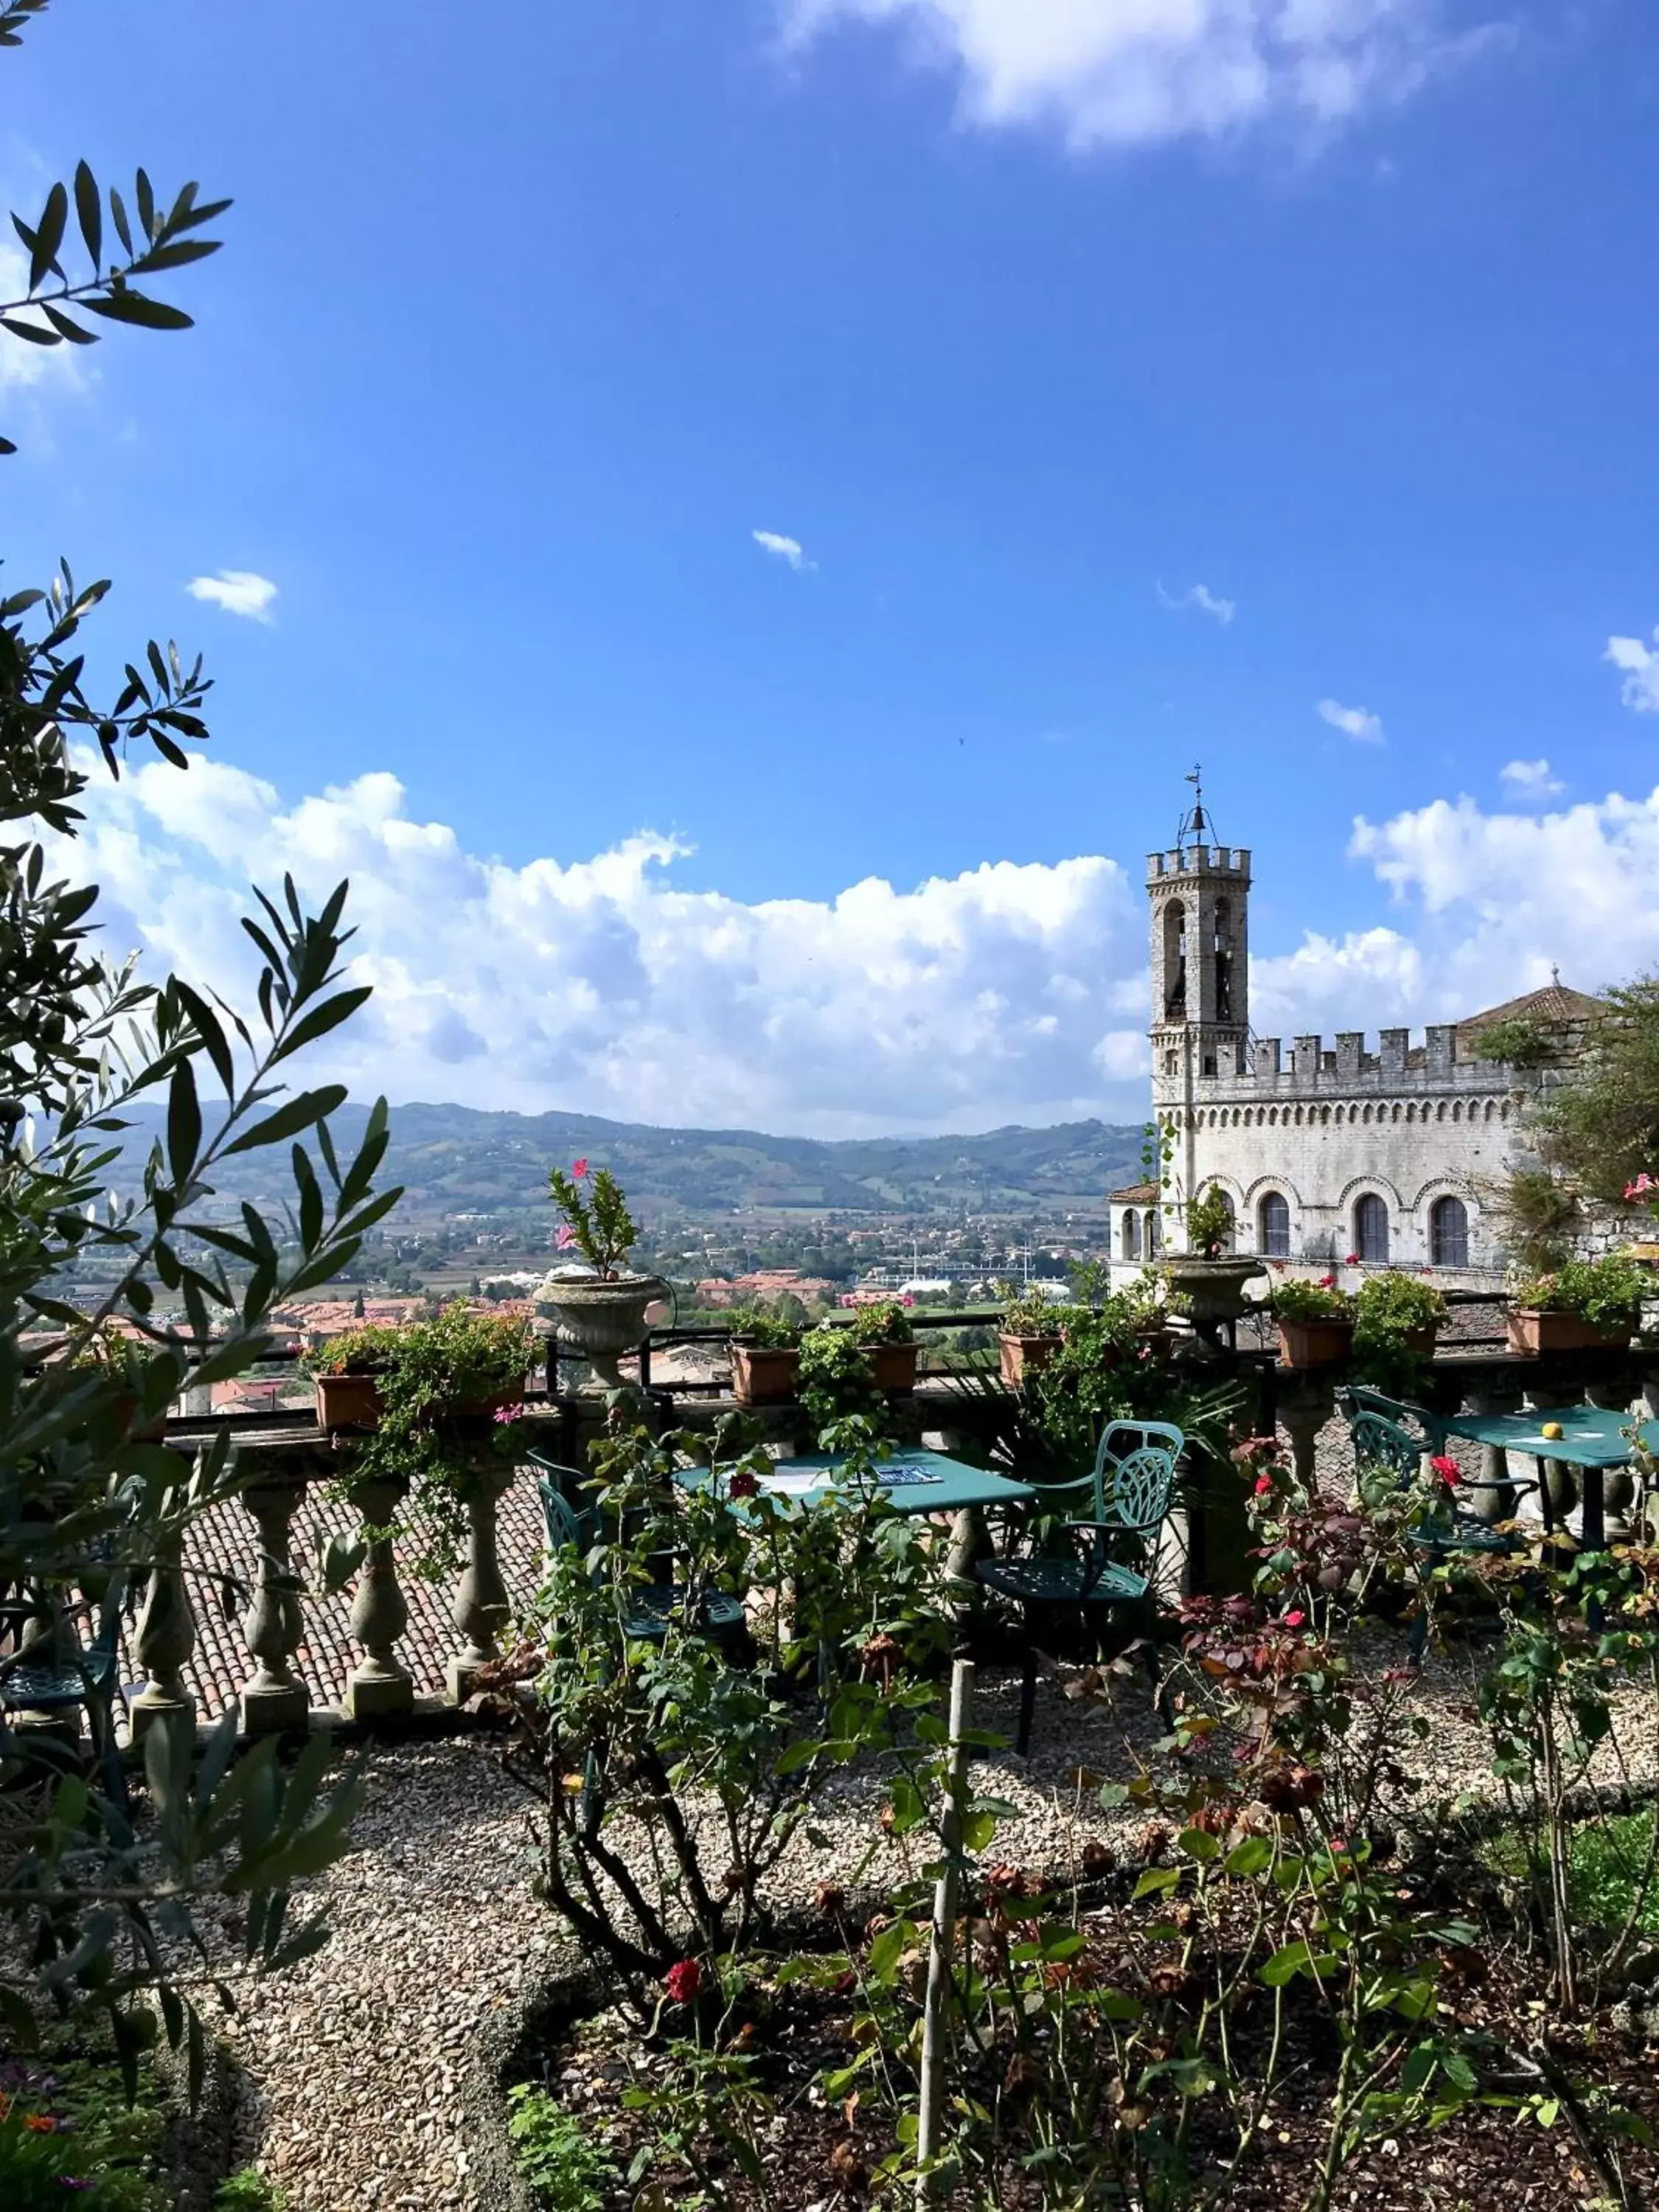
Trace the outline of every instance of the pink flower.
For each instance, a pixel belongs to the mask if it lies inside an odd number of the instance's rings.
[[[1436,1455],[1431,1459],[1431,1467],[1448,1486],[1455,1486],[1463,1479],[1462,1470],[1455,1459],[1444,1455]]]
[[[1292,1629],[1299,1628],[1306,1623],[1306,1613],[1300,1609],[1293,1609],[1287,1612],[1281,1617],[1283,1625]]]
[[[696,1959],[686,1959],[673,1965],[664,1978],[664,1986],[669,1999],[677,2003],[690,2003],[700,1992],[702,1979],[700,1964]]]
[[[1659,1189],[1659,1182],[1644,1171],[1625,1187],[1624,1196],[1628,1200],[1642,1197]]]
[[[589,1171],[589,1162],[585,1157],[574,1162],[571,1171],[574,1178],[580,1180],[586,1178]]]
[[[522,1414],[523,1408],[521,1401],[495,1407],[493,1415],[493,1420],[496,1425],[510,1425],[518,1419]]]
[[[567,1223],[560,1226],[556,1234],[555,1243],[558,1249],[568,1249],[576,1243],[575,1231]]]

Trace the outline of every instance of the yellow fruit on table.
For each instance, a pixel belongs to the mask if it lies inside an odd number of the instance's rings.
[[[1540,1432],[1544,1438],[1549,1440],[1557,1440],[1562,1437],[1564,1431],[1561,1424],[1557,1422],[1547,1422],[1543,1424]]]

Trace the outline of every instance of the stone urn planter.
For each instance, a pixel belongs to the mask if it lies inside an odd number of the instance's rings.
[[[1243,1296],[1243,1285],[1265,1273],[1264,1261],[1254,1255],[1209,1257],[1195,1255],[1171,1255],[1164,1264],[1171,1287],[1182,1296],[1190,1319],[1201,1328],[1238,1319],[1248,1310],[1249,1303]]]
[[[1631,1329],[1613,1332],[1597,1328],[1577,1315],[1548,1310],[1518,1308],[1508,1312],[1506,1323],[1510,1351],[1525,1355],[1573,1352],[1593,1349],[1622,1349],[1629,1344]]]
[[[885,1395],[895,1395],[911,1394],[915,1389],[919,1346],[914,1340],[906,1342],[885,1343],[866,1346],[875,1387]]]
[[[1346,1362],[1352,1354],[1355,1323],[1350,1319],[1335,1318],[1328,1320],[1309,1321],[1279,1320],[1278,1326],[1280,1346],[1280,1364],[1288,1368],[1304,1370],[1331,1366]]]
[[[1000,1378],[1005,1387],[1013,1391],[1021,1388],[1026,1377],[1042,1371],[1064,1344],[1064,1338],[1057,1334],[1028,1334],[1002,1331],[998,1335]]]
[[[536,1293],[537,1315],[553,1322],[558,1340],[587,1360],[607,1389],[623,1387],[617,1363],[622,1355],[636,1349],[647,1335],[646,1312],[650,1304],[669,1295],[668,1285],[657,1277],[629,1274],[613,1279],[554,1274],[545,1279]]]
[[[766,1346],[732,1340],[731,1348],[733,1401],[744,1407],[791,1402],[797,1394],[799,1363],[799,1347]]]

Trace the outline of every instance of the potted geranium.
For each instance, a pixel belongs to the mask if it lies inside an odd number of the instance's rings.
[[[390,1363],[400,1334],[398,1329],[379,1325],[367,1325],[342,1332],[307,1354],[305,1364],[313,1382],[317,1425],[325,1432],[374,1426],[380,1420],[384,1403],[380,1381]]]
[[[789,1402],[797,1394],[802,1334],[799,1325],[772,1309],[754,1305],[732,1309],[730,1344],[733,1400],[740,1406]]]
[[[867,1353],[875,1389],[887,1395],[903,1395],[914,1390],[916,1379],[918,1349],[903,1304],[892,1301],[865,1305],[857,1310],[853,1326],[854,1340]]]
[[[1011,1391],[1021,1388],[1027,1376],[1041,1372],[1064,1342],[1060,1309],[1040,1292],[1028,1288],[1022,1292],[1005,1285],[1003,1310],[998,1336],[1001,1382]]]
[[[1640,1326],[1644,1300],[1650,1292],[1650,1277],[1641,1262],[1622,1254],[1592,1261],[1571,1261],[1522,1285],[1506,1319],[1511,1350],[1528,1354],[1625,1346]]]
[[[1383,1388],[1406,1381],[1416,1364],[1433,1357],[1437,1330],[1448,1310],[1441,1291],[1423,1277],[1396,1270],[1386,1270],[1365,1278],[1354,1301],[1353,1355],[1362,1374]]]
[[[538,1288],[536,1310],[554,1322],[560,1338],[585,1357],[608,1388],[621,1387],[618,1358],[645,1339],[647,1308],[667,1294],[667,1285],[658,1277],[634,1273],[623,1265],[639,1235],[618,1184],[607,1168],[591,1173],[586,1158],[578,1158],[568,1171],[553,1168],[549,1179],[554,1201],[562,1218],[554,1240],[557,1250],[580,1253],[588,1273],[551,1272]]]
[[[1236,1319],[1246,1310],[1243,1285],[1263,1272],[1260,1256],[1229,1254],[1226,1249],[1237,1232],[1234,1211],[1220,1186],[1213,1183],[1186,1206],[1188,1253],[1170,1255],[1164,1263],[1164,1275],[1179,1294],[1182,1310],[1199,1327]]]
[[[1327,1275],[1314,1283],[1291,1279],[1275,1284],[1271,1304],[1278,1326],[1283,1365],[1306,1370],[1345,1361],[1352,1351],[1355,1325],[1353,1303],[1336,1287],[1334,1275]]]

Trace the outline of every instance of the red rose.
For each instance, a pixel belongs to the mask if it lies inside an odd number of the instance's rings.
[[[673,1965],[664,1978],[664,1986],[668,1996],[673,2002],[684,2004],[691,2002],[700,1992],[702,1979],[700,1962],[695,1959],[686,1959]]]
[[[760,1488],[758,1478],[752,1470],[740,1468],[732,1473],[728,1481],[728,1497],[733,1499],[749,1498],[757,1495]]]
[[[1264,1473],[1258,1477],[1254,1486],[1255,1495],[1261,1496],[1271,1492],[1273,1486],[1272,1476]]]
[[[1448,1486],[1453,1486],[1462,1480],[1462,1470],[1457,1462],[1449,1456],[1436,1455],[1431,1459],[1431,1468]]]

